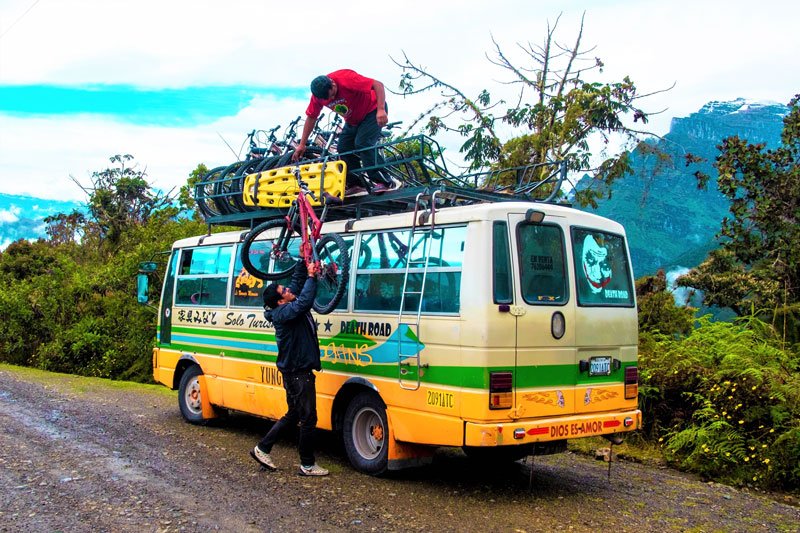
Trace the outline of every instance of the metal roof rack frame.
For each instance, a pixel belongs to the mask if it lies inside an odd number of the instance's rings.
[[[413,209],[417,195],[430,196],[437,190],[437,208],[492,202],[523,201],[553,203],[566,177],[566,164],[562,161],[548,162],[458,175],[454,175],[447,169],[438,143],[424,134],[387,142],[373,147],[339,154],[333,153],[317,159],[303,160],[302,164],[331,161],[347,154],[361,155],[367,151],[373,151],[384,163],[349,171],[358,176],[374,171],[380,171],[402,182],[401,188],[377,194],[345,199],[342,205],[328,207],[327,221],[344,220],[406,212]],[[250,209],[204,217],[210,231],[212,226],[221,225],[250,228],[265,220],[284,216],[289,208],[248,208]],[[228,197],[242,192],[234,186],[226,189],[212,179],[199,182],[195,187],[195,200],[218,202],[230,211],[233,204]],[[204,198],[197,198],[210,190],[215,192]],[[229,183],[236,183],[230,178],[222,177]],[[245,180],[239,179],[239,188]]]

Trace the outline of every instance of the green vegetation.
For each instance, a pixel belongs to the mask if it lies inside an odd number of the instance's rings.
[[[157,253],[169,249],[174,240],[204,232],[204,224],[179,217],[180,209],[172,207],[170,198],[152,191],[143,173],[128,165],[132,156],[113,156],[111,160],[112,166],[92,175],[92,186],[87,188],[89,211],[88,217],[76,212],[47,218],[49,239],[34,242],[16,241],[0,254],[0,281],[5,289],[0,292],[0,315],[6,318],[0,322],[0,361],[74,374],[141,381],[151,381],[150,357],[155,331],[155,312],[137,304],[135,277],[139,262],[149,260]]]
[[[659,333],[643,332],[640,339],[640,403],[645,421],[644,437],[663,444],[664,454],[669,463],[709,478],[735,484],[798,489],[800,483],[800,354],[787,349],[774,328],[754,317],[741,318],[733,322],[712,322],[705,316],[685,339]]]
[[[666,460],[677,467],[732,484],[800,489],[800,330],[797,312],[800,307],[800,136],[800,94],[790,102],[790,113],[785,117],[781,146],[771,151],[735,137],[723,139],[716,162],[719,190],[731,200],[730,216],[722,221],[720,248],[712,252],[706,261],[678,281],[681,285],[703,290],[705,304],[731,308],[740,318],[730,322],[712,322],[708,315],[699,319],[695,327],[687,331],[684,314],[675,309],[660,277],[641,279],[637,284],[640,310],[640,401],[645,423],[644,437],[661,442]],[[700,183],[704,186],[709,176],[699,174]]]
[[[714,165],[718,171],[717,188],[730,201],[730,215],[723,220],[719,235],[720,245],[702,264],[678,280],[678,284],[704,291],[706,304],[729,308],[741,316],[753,313],[776,326],[788,343],[800,343],[800,95],[796,95],[789,104],[789,113],[784,119],[780,147],[768,151],[764,144],[752,144],[735,136],[724,139],[718,147],[720,153]],[[697,171],[699,185],[704,188],[710,178],[707,174]]]

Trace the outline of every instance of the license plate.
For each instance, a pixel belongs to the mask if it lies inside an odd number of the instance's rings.
[[[612,358],[609,356],[601,356],[599,357],[591,357],[590,359],[589,376],[607,376],[611,374],[611,366]]]

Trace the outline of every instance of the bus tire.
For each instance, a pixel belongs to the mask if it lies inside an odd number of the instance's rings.
[[[179,386],[178,401],[181,413],[185,420],[193,424],[205,424],[207,420],[203,418],[202,408],[202,396],[205,392],[201,388],[199,378],[203,373],[198,365],[191,365],[186,369],[181,378]]]
[[[389,430],[385,405],[376,394],[369,392],[361,392],[352,399],[345,412],[343,427],[343,440],[346,453],[352,465],[361,472],[372,475],[380,475],[388,469],[388,448]]]

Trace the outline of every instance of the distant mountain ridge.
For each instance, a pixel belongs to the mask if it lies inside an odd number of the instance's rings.
[[[69,213],[76,209],[82,211],[86,210],[85,204],[75,201],[50,200],[27,196],[23,196],[0,193],[0,250],[4,249],[12,242],[19,239],[35,239],[46,236],[44,218],[60,213]]]
[[[631,164],[634,173],[615,182],[612,187],[612,198],[598,202],[597,210],[589,210],[622,223],[628,235],[635,277],[654,273],[660,268],[694,267],[704,260],[710,250],[718,246],[715,237],[721,226],[722,219],[729,214],[728,201],[716,188],[716,169],[712,166],[719,153],[717,146],[724,138],[736,135],[753,143],[765,143],[769,149],[779,146],[783,118],[788,112],[788,106],[773,102],[761,102],[739,98],[732,101],[712,101],[687,117],[673,118],[669,134],[650,144],[668,154],[670,161],[665,162],[639,149],[633,152]],[[712,177],[707,190],[698,190],[694,173],[699,169]],[[704,158],[706,162],[686,167],[684,158],[688,153]],[[588,186],[588,178],[578,183],[578,188]]]

